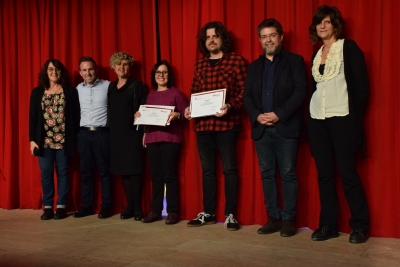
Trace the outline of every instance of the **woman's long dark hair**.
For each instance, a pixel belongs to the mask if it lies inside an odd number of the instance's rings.
[[[344,30],[345,22],[342,16],[340,11],[334,6],[321,5],[317,10],[314,15],[312,19],[312,23],[309,27],[309,39],[312,44],[314,44],[321,40],[321,39],[318,35],[316,30],[316,26],[322,22],[322,20],[328,16],[330,17],[331,23],[334,29],[334,34],[336,39],[344,39]]]
[[[50,59],[45,62],[38,75],[38,84],[39,86],[43,86],[44,88],[48,88],[50,87],[50,83],[47,70],[50,63],[51,63],[55,66],[54,67],[61,71],[60,75],[60,79],[58,83],[64,88],[65,88],[70,84],[68,78],[68,72],[64,65],[58,60],[56,59]]]

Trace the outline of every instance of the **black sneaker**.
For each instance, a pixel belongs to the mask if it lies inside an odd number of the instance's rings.
[[[233,215],[234,214],[229,214],[226,218],[224,225],[227,230],[234,231],[238,230],[240,227],[239,223],[236,220]]]
[[[202,212],[198,214],[198,217],[188,222],[187,225],[189,227],[194,227],[211,224],[215,224],[216,222],[215,215],[211,215],[204,212]]]
[[[323,226],[314,231],[311,237],[313,241],[323,241],[331,238],[335,238],[339,236],[339,234],[337,231],[326,225],[323,225]]]
[[[52,208],[46,208],[45,207],[44,212],[41,217],[41,220],[49,220],[53,218],[54,216],[54,212]]]
[[[368,230],[364,230],[355,228],[350,234],[349,241],[350,243],[359,244],[357,243],[362,243],[366,242],[369,237],[369,232]]]
[[[63,219],[67,217],[66,209],[64,208],[57,208],[56,212],[54,216],[55,221],[56,220]]]

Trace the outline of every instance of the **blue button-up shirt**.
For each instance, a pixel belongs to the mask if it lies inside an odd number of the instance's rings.
[[[81,110],[81,114],[80,127],[87,127],[91,126],[102,127],[106,126],[107,118],[107,108],[108,104],[107,97],[108,88],[110,81],[97,79],[92,86],[86,85],[84,81],[77,86]]]
[[[270,61],[268,58],[264,57],[263,75],[262,86],[262,100],[263,112],[269,112],[273,111],[273,81],[275,70],[279,60],[279,53],[278,53],[273,57],[273,61]]]

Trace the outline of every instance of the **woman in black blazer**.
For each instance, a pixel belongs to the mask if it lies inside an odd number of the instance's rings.
[[[128,219],[133,217],[135,221],[141,221],[143,214],[141,204],[142,178],[144,167],[144,150],[142,145],[142,141],[144,132],[142,127],[138,127],[134,125],[134,114],[138,111],[139,106],[146,103],[147,94],[147,90],[143,83],[133,79],[130,75],[133,62],[132,56],[125,52],[115,52],[110,59],[110,65],[118,76],[117,80],[110,83],[108,90],[108,94],[110,138],[110,167],[112,175],[121,175],[128,206],[120,216],[121,219]]]
[[[43,196],[42,202],[44,207],[44,212],[41,218],[42,220],[57,219],[62,219],[66,217],[66,196],[69,187],[68,176],[68,158],[73,152],[76,134],[78,132],[80,119],[80,108],[77,90],[69,85],[67,71],[63,64],[57,59],[51,59],[46,61],[38,76],[39,80],[38,87],[34,88],[31,94],[30,101],[29,133],[31,153],[39,158]],[[54,167],[56,167],[58,188],[57,191],[58,196],[56,213],[54,214],[53,204],[54,202]]]
[[[309,31],[310,40],[314,44],[321,40],[323,45],[312,57],[312,94],[309,109],[308,127],[311,148],[318,172],[318,179],[321,206],[319,227],[312,235],[312,240],[319,241],[339,236],[336,223],[338,212],[338,200],[335,187],[334,174],[334,156],[337,164],[345,196],[351,212],[350,225],[352,229],[349,240],[352,243],[365,243],[369,236],[369,215],[367,203],[362,183],[356,168],[355,154],[357,150],[364,148],[364,140],[362,116],[366,104],[369,88],[369,83],[363,53],[353,40],[343,39],[344,21],[339,10],[335,7],[321,6],[314,15]]]

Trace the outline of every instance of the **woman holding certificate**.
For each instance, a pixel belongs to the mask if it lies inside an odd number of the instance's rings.
[[[160,220],[163,207],[164,183],[166,187],[166,195],[168,215],[165,224],[176,224],[178,221],[178,186],[177,163],[179,162],[180,146],[182,139],[181,127],[182,123],[181,119],[184,111],[187,105],[187,102],[182,92],[173,86],[173,74],[169,64],[165,59],[155,64],[151,72],[151,81],[154,91],[150,92],[147,98],[147,104],[151,105],[174,106],[175,108],[169,115],[166,126],[160,126],[148,125],[143,140],[143,146],[147,148],[147,153],[152,179],[152,210],[146,217],[142,219],[142,223],[149,223]],[[140,113],[136,112],[135,117],[140,117]]]
[[[123,187],[125,192],[128,205],[124,212],[120,216],[121,219],[128,219],[134,217],[134,220],[140,221],[143,217],[141,204],[142,176],[144,163],[144,159],[142,144],[143,131],[142,127],[137,127],[133,125],[135,113],[141,104],[145,104],[147,95],[147,90],[143,83],[135,80],[129,76],[133,61],[132,56],[125,52],[117,52],[112,55],[110,59],[110,65],[114,70],[118,77],[116,81],[110,83],[108,90],[109,123],[110,131],[110,168],[112,174],[122,176]]]

